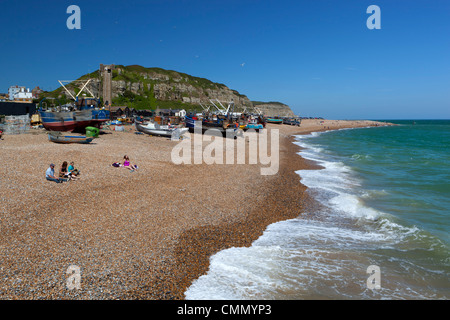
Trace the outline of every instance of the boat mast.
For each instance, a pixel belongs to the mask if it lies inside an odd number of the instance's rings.
[[[87,86],[91,81],[93,79],[88,79],[86,80],[58,80],[58,81],[65,90],[74,101],[77,102],[78,100],[79,95],[85,90],[92,96],[89,97],[85,97],[85,99],[96,99],[95,95],[91,92]],[[74,96],[71,92],[65,85],[72,84],[78,87],[79,88],[81,87],[80,91]]]

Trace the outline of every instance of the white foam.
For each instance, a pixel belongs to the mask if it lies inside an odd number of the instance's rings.
[[[392,239],[404,238],[412,234],[417,234],[421,231],[415,227],[406,227],[394,222],[393,217],[389,214],[370,207],[365,204],[364,199],[369,198],[371,194],[380,195],[386,195],[386,191],[368,191],[361,188],[361,183],[351,168],[340,161],[324,160],[330,157],[323,154],[324,148],[315,147],[309,140],[312,136],[300,136],[301,144],[306,148],[299,153],[302,157],[316,161],[324,169],[314,170],[299,170],[295,172],[301,177],[301,183],[308,187],[320,201],[324,205],[333,210],[335,214],[343,215],[355,219],[361,219],[371,221],[377,221],[381,231],[389,234]]]
[[[307,148],[300,152],[301,156],[318,162],[325,169],[317,170],[300,170],[296,172],[301,178],[301,182],[311,190],[328,210],[324,212],[315,212],[314,218],[319,216],[320,220],[301,218],[275,223],[269,226],[261,237],[248,248],[233,248],[222,251],[211,257],[209,272],[193,282],[185,294],[187,300],[217,299],[231,300],[252,299],[276,299],[327,298],[360,297],[373,298],[373,292],[368,292],[365,282],[367,278],[366,270],[374,258],[378,259],[377,249],[398,250],[401,243],[408,237],[416,237],[420,232],[416,227],[405,227],[396,223],[389,214],[377,210],[366,205],[363,199],[368,196],[368,192],[361,189],[361,184],[350,167],[339,161],[332,161],[324,153],[324,149],[314,145],[307,139],[323,133],[315,133],[299,137],[297,144]],[[383,283],[383,295],[374,298],[389,298],[419,297],[418,293],[408,288],[397,289],[398,285],[395,273],[390,277],[395,280],[392,284]]]
[[[190,300],[215,299],[228,299],[232,300],[251,299],[293,299],[306,298],[312,295],[350,296],[364,291],[365,282],[358,283],[355,290],[355,280],[352,276],[353,272],[358,271],[365,277],[365,270],[370,263],[358,253],[377,248],[382,243],[389,243],[390,239],[384,233],[376,232],[367,232],[360,230],[336,226],[331,223],[300,218],[271,224],[266,230],[263,235],[248,248],[233,248],[221,251],[210,259],[210,268],[207,274],[196,280],[186,292],[186,299]]]
[[[301,177],[301,183],[316,192],[322,203],[335,211],[353,218],[375,220],[379,218],[383,213],[376,210],[365,205],[363,201],[364,197],[368,194],[361,189],[361,184],[351,168],[339,161],[329,161],[330,156],[324,153],[324,149],[313,145],[309,138],[314,137],[314,134],[302,136],[296,136],[298,139],[297,144],[307,148],[298,153],[304,158],[316,161],[324,169],[314,170],[300,170],[295,172]],[[320,193],[326,193],[326,197],[320,195]]]
[[[404,270],[391,273],[384,267],[391,262],[388,256],[381,256],[376,252],[381,249],[388,250],[396,250],[395,245],[403,241],[401,234],[413,232],[415,230],[404,230],[400,233],[396,232],[385,232],[390,228],[399,227],[384,221],[384,228],[358,228],[349,224],[337,224],[333,221],[321,221],[299,218],[270,224],[263,235],[247,248],[232,248],[222,251],[211,257],[209,271],[194,282],[185,293],[186,300],[234,300],[326,298],[338,299],[345,298],[415,298],[420,297],[419,293],[399,284],[403,279],[397,277],[398,272],[408,272],[409,265],[399,261],[395,262]],[[366,287],[366,269],[375,261],[383,266],[383,291],[376,295]]]

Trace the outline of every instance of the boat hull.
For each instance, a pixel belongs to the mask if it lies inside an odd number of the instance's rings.
[[[41,111],[39,112],[41,119],[42,123],[45,128],[50,131],[73,131],[76,127],[76,123],[74,119],[73,112],[53,112]]]
[[[89,110],[83,110],[79,111],[74,111],[74,118],[76,125],[75,129],[73,130],[80,130],[85,128],[91,124],[92,122],[92,112]]]
[[[105,122],[109,120],[110,112],[107,110],[83,109],[83,110],[71,112],[61,112],[39,111],[42,123],[45,128],[50,131],[80,131],[84,130],[87,126],[93,126],[99,128]]]
[[[150,135],[160,136],[167,137],[172,137],[172,133],[176,130],[178,129],[180,131],[180,135],[181,135],[188,131],[190,129],[186,128],[175,128],[171,129],[152,127],[150,128],[146,126],[136,123],[135,124],[136,130]]]
[[[192,133],[196,133],[200,128],[195,127],[196,124],[201,125],[201,133],[204,134],[212,133],[214,136],[218,131],[224,137],[231,137],[236,138],[239,133],[239,128],[232,124],[230,124],[224,127],[223,123],[215,122],[213,121],[195,120],[191,117],[185,116],[185,123],[188,130]]]
[[[201,125],[202,133],[203,133],[208,130],[213,129],[217,130],[223,133],[227,130],[224,128],[222,123],[205,121],[206,120],[196,120],[190,117],[186,116],[185,118],[185,122],[186,126],[190,132],[194,132],[195,127],[196,129],[196,124]]]
[[[276,124],[283,124],[283,120],[281,119],[272,119],[270,118],[266,120],[267,123]]]
[[[93,126],[99,128],[105,122],[110,120],[110,112],[107,110],[101,110],[91,109],[92,119],[89,125],[89,126]]]
[[[75,143],[82,144],[86,144],[90,143],[94,139],[93,137],[79,136],[67,136],[56,134],[54,134],[48,133],[49,141],[56,143],[67,144]]]
[[[264,128],[262,124],[252,124],[251,123],[247,124],[244,128],[244,130],[249,130],[251,129],[259,131],[257,130],[263,130]]]

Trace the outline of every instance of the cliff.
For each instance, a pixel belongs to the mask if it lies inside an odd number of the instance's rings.
[[[147,68],[136,65],[125,66],[117,64],[112,72],[112,105],[126,105],[139,109],[170,108],[174,109],[183,108],[189,110],[201,110],[200,104],[210,105],[210,99],[220,101],[225,105],[229,102],[234,101],[235,111],[253,110],[254,104],[248,97],[220,83],[213,82],[207,79],[193,76],[180,72],[158,68]],[[102,81],[97,70],[78,79],[79,80],[92,79],[87,88],[96,96],[101,96]],[[283,104],[275,103],[259,104],[262,112],[274,113],[293,114],[289,107]],[[70,101],[70,96],[61,87],[46,95]],[[73,83],[66,86],[75,96],[80,90]]]
[[[272,117],[276,116],[285,117],[294,117],[295,115],[289,106],[279,102],[267,102],[253,101],[252,103],[257,110],[259,109],[265,116]]]

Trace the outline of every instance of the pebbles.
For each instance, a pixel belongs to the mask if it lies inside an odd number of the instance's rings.
[[[270,223],[298,216],[307,198],[297,175],[293,172],[308,166],[297,154],[297,147],[286,138],[282,138],[279,173],[274,176],[261,176],[259,165],[174,165],[170,158],[171,150],[177,143],[164,138],[157,138],[125,132],[116,132],[102,135],[90,145],[62,145],[49,142],[45,132],[33,131],[36,134],[6,135],[0,143],[0,254],[0,299],[183,299],[185,290],[193,280],[207,271],[209,255],[227,247],[248,245],[259,236]],[[45,181],[45,171],[53,161],[58,171],[63,161],[73,161],[81,171],[81,180],[60,184]],[[81,289],[68,290],[68,268],[73,265],[80,267]],[[114,162],[121,162],[125,154],[129,156],[131,163],[140,166],[136,172],[110,166]],[[287,135],[301,131],[298,127],[273,125]]]

